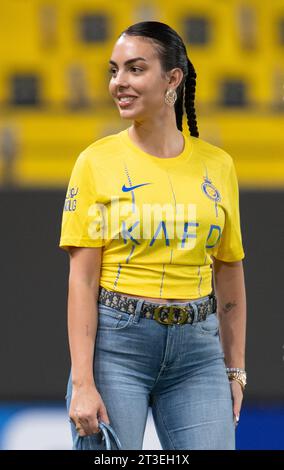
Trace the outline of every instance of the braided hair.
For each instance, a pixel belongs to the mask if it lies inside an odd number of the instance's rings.
[[[187,55],[186,48],[182,39],[175,30],[166,24],[155,21],[145,21],[132,25],[122,32],[119,37],[125,34],[131,36],[140,36],[152,41],[154,45],[161,63],[161,67],[164,74],[174,68],[180,68],[183,72],[183,78],[176,90],[177,95],[177,99],[175,103],[175,111],[177,128],[181,131],[183,130],[182,125],[184,108],[186,112],[188,128],[191,136],[199,137],[196,115],[195,106],[196,74],[194,67]]]
[[[186,111],[188,127],[190,131],[190,134],[196,137],[199,137],[195,107],[195,102],[196,78],[197,76],[193,65],[187,57],[188,65],[188,72],[185,83],[185,96],[184,103]]]

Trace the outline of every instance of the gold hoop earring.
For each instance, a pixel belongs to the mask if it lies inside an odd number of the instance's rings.
[[[165,95],[165,103],[170,106],[174,106],[175,103],[177,99],[177,94],[175,90],[173,89],[168,89]]]

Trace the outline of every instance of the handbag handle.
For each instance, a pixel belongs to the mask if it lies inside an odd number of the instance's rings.
[[[106,448],[106,450],[112,450],[109,434],[110,433],[114,440],[117,446],[117,447],[119,451],[122,447],[121,443],[117,435],[112,427],[108,424],[102,421],[98,421],[98,426],[100,430],[103,435],[102,440],[105,440]],[[73,449],[76,449],[80,440],[81,440],[81,435],[77,434],[74,442],[74,446]]]
[[[122,447],[121,443],[117,435],[112,427],[108,424],[100,420],[98,425],[101,430],[103,434],[103,438],[105,439],[106,445],[106,450],[111,450],[111,444],[110,439],[108,434],[108,430],[110,432],[117,445],[118,449],[121,449]]]

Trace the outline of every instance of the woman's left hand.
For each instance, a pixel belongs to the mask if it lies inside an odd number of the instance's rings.
[[[233,408],[234,420],[235,426],[237,426],[239,419],[241,408],[243,397],[243,393],[241,385],[235,380],[232,380],[230,383],[233,402]]]

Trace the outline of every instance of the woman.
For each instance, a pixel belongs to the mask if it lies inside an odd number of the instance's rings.
[[[132,25],[121,34],[114,46],[111,57],[109,91],[117,106],[122,119],[132,120],[132,125],[126,130],[97,140],[80,154],[72,172],[65,203],[60,244],[70,255],[68,310],[68,328],[72,367],[66,395],[72,432],[74,449],[104,449],[98,421],[110,424],[119,438],[123,449],[142,449],[149,404],[152,408],[155,426],[163,449],[235,449],[235,425],[239,416],[245,379],[245,291],[242,261],[244,254],[241,237],[237,178],[232,158],[225,152],[199,138],[194,104],[196,73],[188,57],[184,43],[177,33],[165,24],[151,21]],[[183,100],[190,134],[187,138],[182,132]]]

